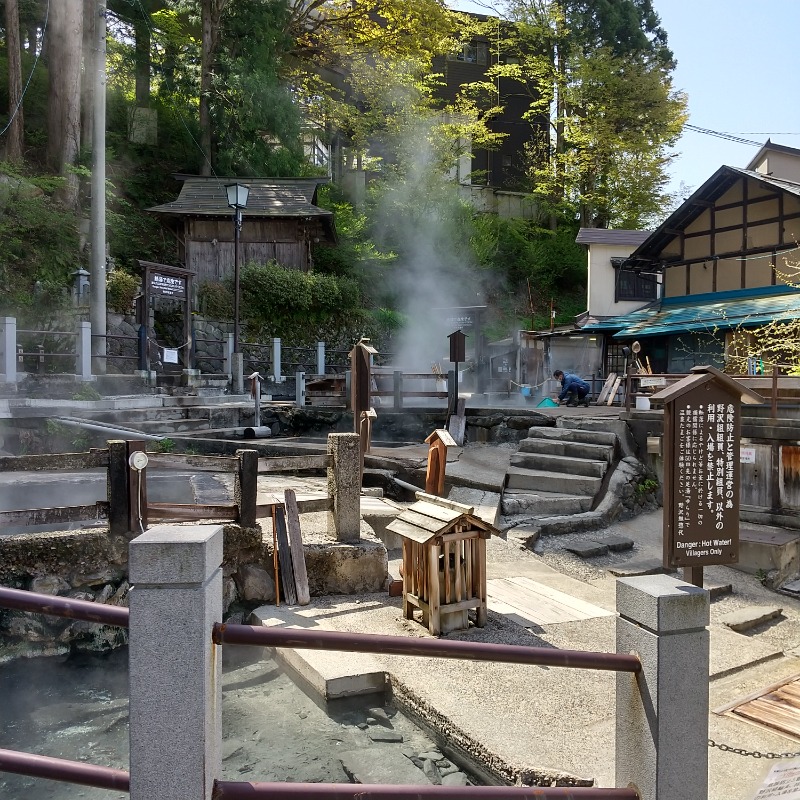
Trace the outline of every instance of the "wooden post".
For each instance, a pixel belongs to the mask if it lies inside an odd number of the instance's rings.
[[[254,527],[256,523],[256,508],[258,461],[258,452],[254,450],[243,450],[236,450],[235,456],[239,459],[239,467],[236,478],[234,493],[235,502],[238,508],[239,524],[243,527]]]
[[[128,473],[128,531],[132,532],[137,536],[146,531],[148,527],[147,500],[147,469],[137,470],[131,470],[129,466],[129,459],[133,452],[146,450],[146,441],[130,440],[125,443],[126,447],[125,460],[126,469]]]
[[[131,529],[130,522],[129,471],[127,452],[127,443],[123,440],[113,440],[107,442],[109,457],[107,488],[107,498],[109,505],[109,530],[111,535],[127,535]]]
[[[779,367],[776,365],[773,366],[771,396],[771,417],[776,420],[777,417],[778,395],[778,383]]]
[[[440,602],[439,559],[441,548],[435,544],[431,544],[428,548],[428,565],[429,575],[428,586],[430,591],[430,595],[428,599],[429,609],[429,629],[431,634],[437,636],[441,633]]]
[[[447,448],[456,445],[454,438],[445,429],[436,430],[424,440],[429,444],[429,449],[425,491],[429,494],[444,497],[447,454]]]

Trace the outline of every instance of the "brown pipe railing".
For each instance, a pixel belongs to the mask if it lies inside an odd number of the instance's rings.
[[[638,657],[633,655],[591,652],[461,641],[409,638],[397,636],[265,627],[216,623],[213,629],[213,641],[217,644],[231,644],[375,653],[381,654],[421,656],[588,669],[637,673],[641,672],[641,663]]]
[[[508,787],[490,786],[450,787],[438,785],[424,786],[396,786],[361,784],[332,784],[216,781],[212,793],[212,800],[252,800],[256,798],[304,798],[308,800],[498,800],[507,798],[511,800],[641,800],[638,792],[632,788],[627,789],[583,787]]]
[[[106,789],[130,792],[130,777],[127,771],[66,760],[52,757],[19,752],[0,748],[0,772],[6,772]]]
[[[129,608],[112,606],[94,602],[32,592],[4,587],[0,587],[0,607],[87,621],[127,628],[129,624]]]

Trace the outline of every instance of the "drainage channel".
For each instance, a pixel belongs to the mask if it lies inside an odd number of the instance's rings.
[[[249,648],[225,648],[223,655],[223,709],[222,780],[410,784],[430,784],[432,780],[463,785],[469,778],[438,752],[433,740],[406,716],[383,702],[383,695],[324,703],[302,690],[264,650]],[[65,658],[24,659],[0,665],[0,683],[4,688],[0,747],[128,770],[128,673],[126,647],[106,655],[80,654]],[[126,794],[0,772],[0,796],[6,800],[105,800],[128,799]]]

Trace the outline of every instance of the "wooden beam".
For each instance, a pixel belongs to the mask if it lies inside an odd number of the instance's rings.
[[[8,456],[0,457],[0,472],[23,471],[46,471],[71,470],[76,471],[107,467],[109,463],[108,449],[94,449],[87,453],[44,454],[40,455]]]
[[[194,471],[222,472],[231,473],[238,471],[238,459],[234,457],[204,456],[200,455],[173,454],[148,454],[150,468],[159,469],[190,468]]]
[[[275,457],[258,458],[258,471],[260,474],[273,472],[283,472],[299,470],[316,469],[326,469],[332,467],[332,457],[328,455],[309,455],[305,456]]]
[[[16,510],[0,512],[0,522],[4,526],[31,526],[77,522],[84,522],[109,519],[109,503],[101,501],[94,504],[77,506],[21,510]]]
[[[148,503],[147,510],[149,519],[161,521],[183,521],[211,519],[216,520],[234,521],[238,520],[238,507],[230,504],[212,505],[179,504],[167,503]]]

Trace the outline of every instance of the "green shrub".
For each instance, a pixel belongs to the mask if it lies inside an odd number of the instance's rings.
[[[121,269],[116,269],[109,274],[107,280],[107,305],[110,310],[119,313],[130,313],[135,299],[139,291],[140,279]]]

